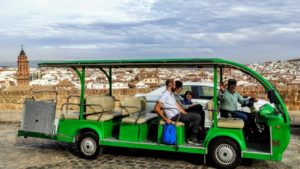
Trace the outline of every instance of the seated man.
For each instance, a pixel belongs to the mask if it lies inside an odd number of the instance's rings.
[[[249,103],[249,99],[244,99],[236,90],[236,85],[237,83],[235,79],[229,79],[227,89],[226,89],[224,84],[220,84],[220,91],[218,95],[218,99],[220,100],[220,107],[221,117],[223,117],[227,118],[229,113],[231,116],[235,118],[239,118],[243,120],[245,125],[244,129],[246,137],[250,137],[254,138],[256,134],[260,134],[259,133],[255,120],[251,114],[249,113],[237,110],[237,103],[239,103],[242,105],[246,105]],[[256,103],[257,99],[255,98],[250,98],[253,99]]]
[[[182,90],[182,85],[183,85],[181,81],[176,81],[175,84],[175,89],[174,93],[173,93],[177,103],[183,108],[186,112],[199,114],[201,117],[201,121],[200,125],[203,130],[204,126],[204,122],[205,118],[204,119],[205,113],[203,110],[203,109],[202,105],[198,104],[194,104],[190,102],[192,104],[185,104],[183,100],[184,100],[179,94]]]
[[[186,124],[187,124],[188,127],[191,122],[192,124],[192,129],[190,138],[188,140],[189,143],[193,143],[197,144],[198,140],[196,136],[199,132],[199,128],[201,120],[201,116],[199,114],[187,113],[181,106],[177,104],[174,96],[171,90],[175,88],[175,83],[173,79],[168,79],[166,82],[166,91],[164,91],[158,100],[156,104],[154,109],[157,114],[161,116],[164,121],[168,124],[173,123],[177,120]],[[162,110],[163,108],[164,112]],[[165,116],[164,114],[165,111]]]

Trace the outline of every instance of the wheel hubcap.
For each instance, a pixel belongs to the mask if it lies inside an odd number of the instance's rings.
[[[236,153],[234,149],[231,145],[226,144],[222,144],[218,146],[216,150],[216,159],[221,163],[227,165],[233,163],[236,158]]]
[[[96,144],[94,140],[90,138],[86,138],[82,140],[81,144],[80,148],[81,146],[81,150],[84,154],[88,155],[91,155],[95,153],[96,151]]]

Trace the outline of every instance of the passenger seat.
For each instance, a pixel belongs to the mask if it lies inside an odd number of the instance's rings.
[[[134,123],[141,124],[146,122],[158,116],[156,115],[158,114],[146,112],[147,102],[145,98],[146,97],[128,97],[120,100],[120,103],[123,116],[124,115],[129,115],[129,116],[122,119],[122,122],[125,123]]]
[[[106,121],[110,120],[117,116],[121,116],[121,112],[117,112],[113,111],[113,110],[115,106],[115,101],[113,97],[111,96],[101,95],[99,96],[90,96],[86,97],[86,120]]]
[[[244,122],[243,120],[238,118],[233,118],[231,117],[225,118],[222,117],[218,119],[218,127],[223,128],[243,128],[244,126]],[[210,100],[207,104],[208,113],[209,115],[209,119],[212,123],[212,125],[214,120],[213,116],[214,108],[214,104],[213,100]],[[219,111],[218,112],[219,114]]]

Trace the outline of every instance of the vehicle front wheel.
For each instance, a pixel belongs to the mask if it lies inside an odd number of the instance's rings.
[[[236,168],[241,162],[241,153],[238,146],[233,140],[226,138],[220,138],[211,143],[211,144],[209,152],[209,157],[211,161],[215,164],[217,168],[221,168],[226,169]]]
[[[97,154],[102,153],[102,148],[99,144],[99,139],[97,135],[95,133],[91,132],[86,132],[82,134],[81,134],[77,143],[78,150],[79,152],[79,156],[86,159],[94,159],[99,155]]]

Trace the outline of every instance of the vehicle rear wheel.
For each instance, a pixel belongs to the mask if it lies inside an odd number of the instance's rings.
[[[91,132],[86,132],[82,134],[81,134],[77,143],[78,150],[79,152],[79,156],[86,159],[94,159],[99,155],[97,154],[102,153],[102,148],[99,144],[99,139],[97,135],[95,133]]]
[[[235,142],[230,139],[226,138],[220,138],[211,143],[211,145],[209,151],[209,157],[211,161],[215,164],[217,168],[221,168],[225,169],[236,168],[241,162],[241,153],[238,146]]]

